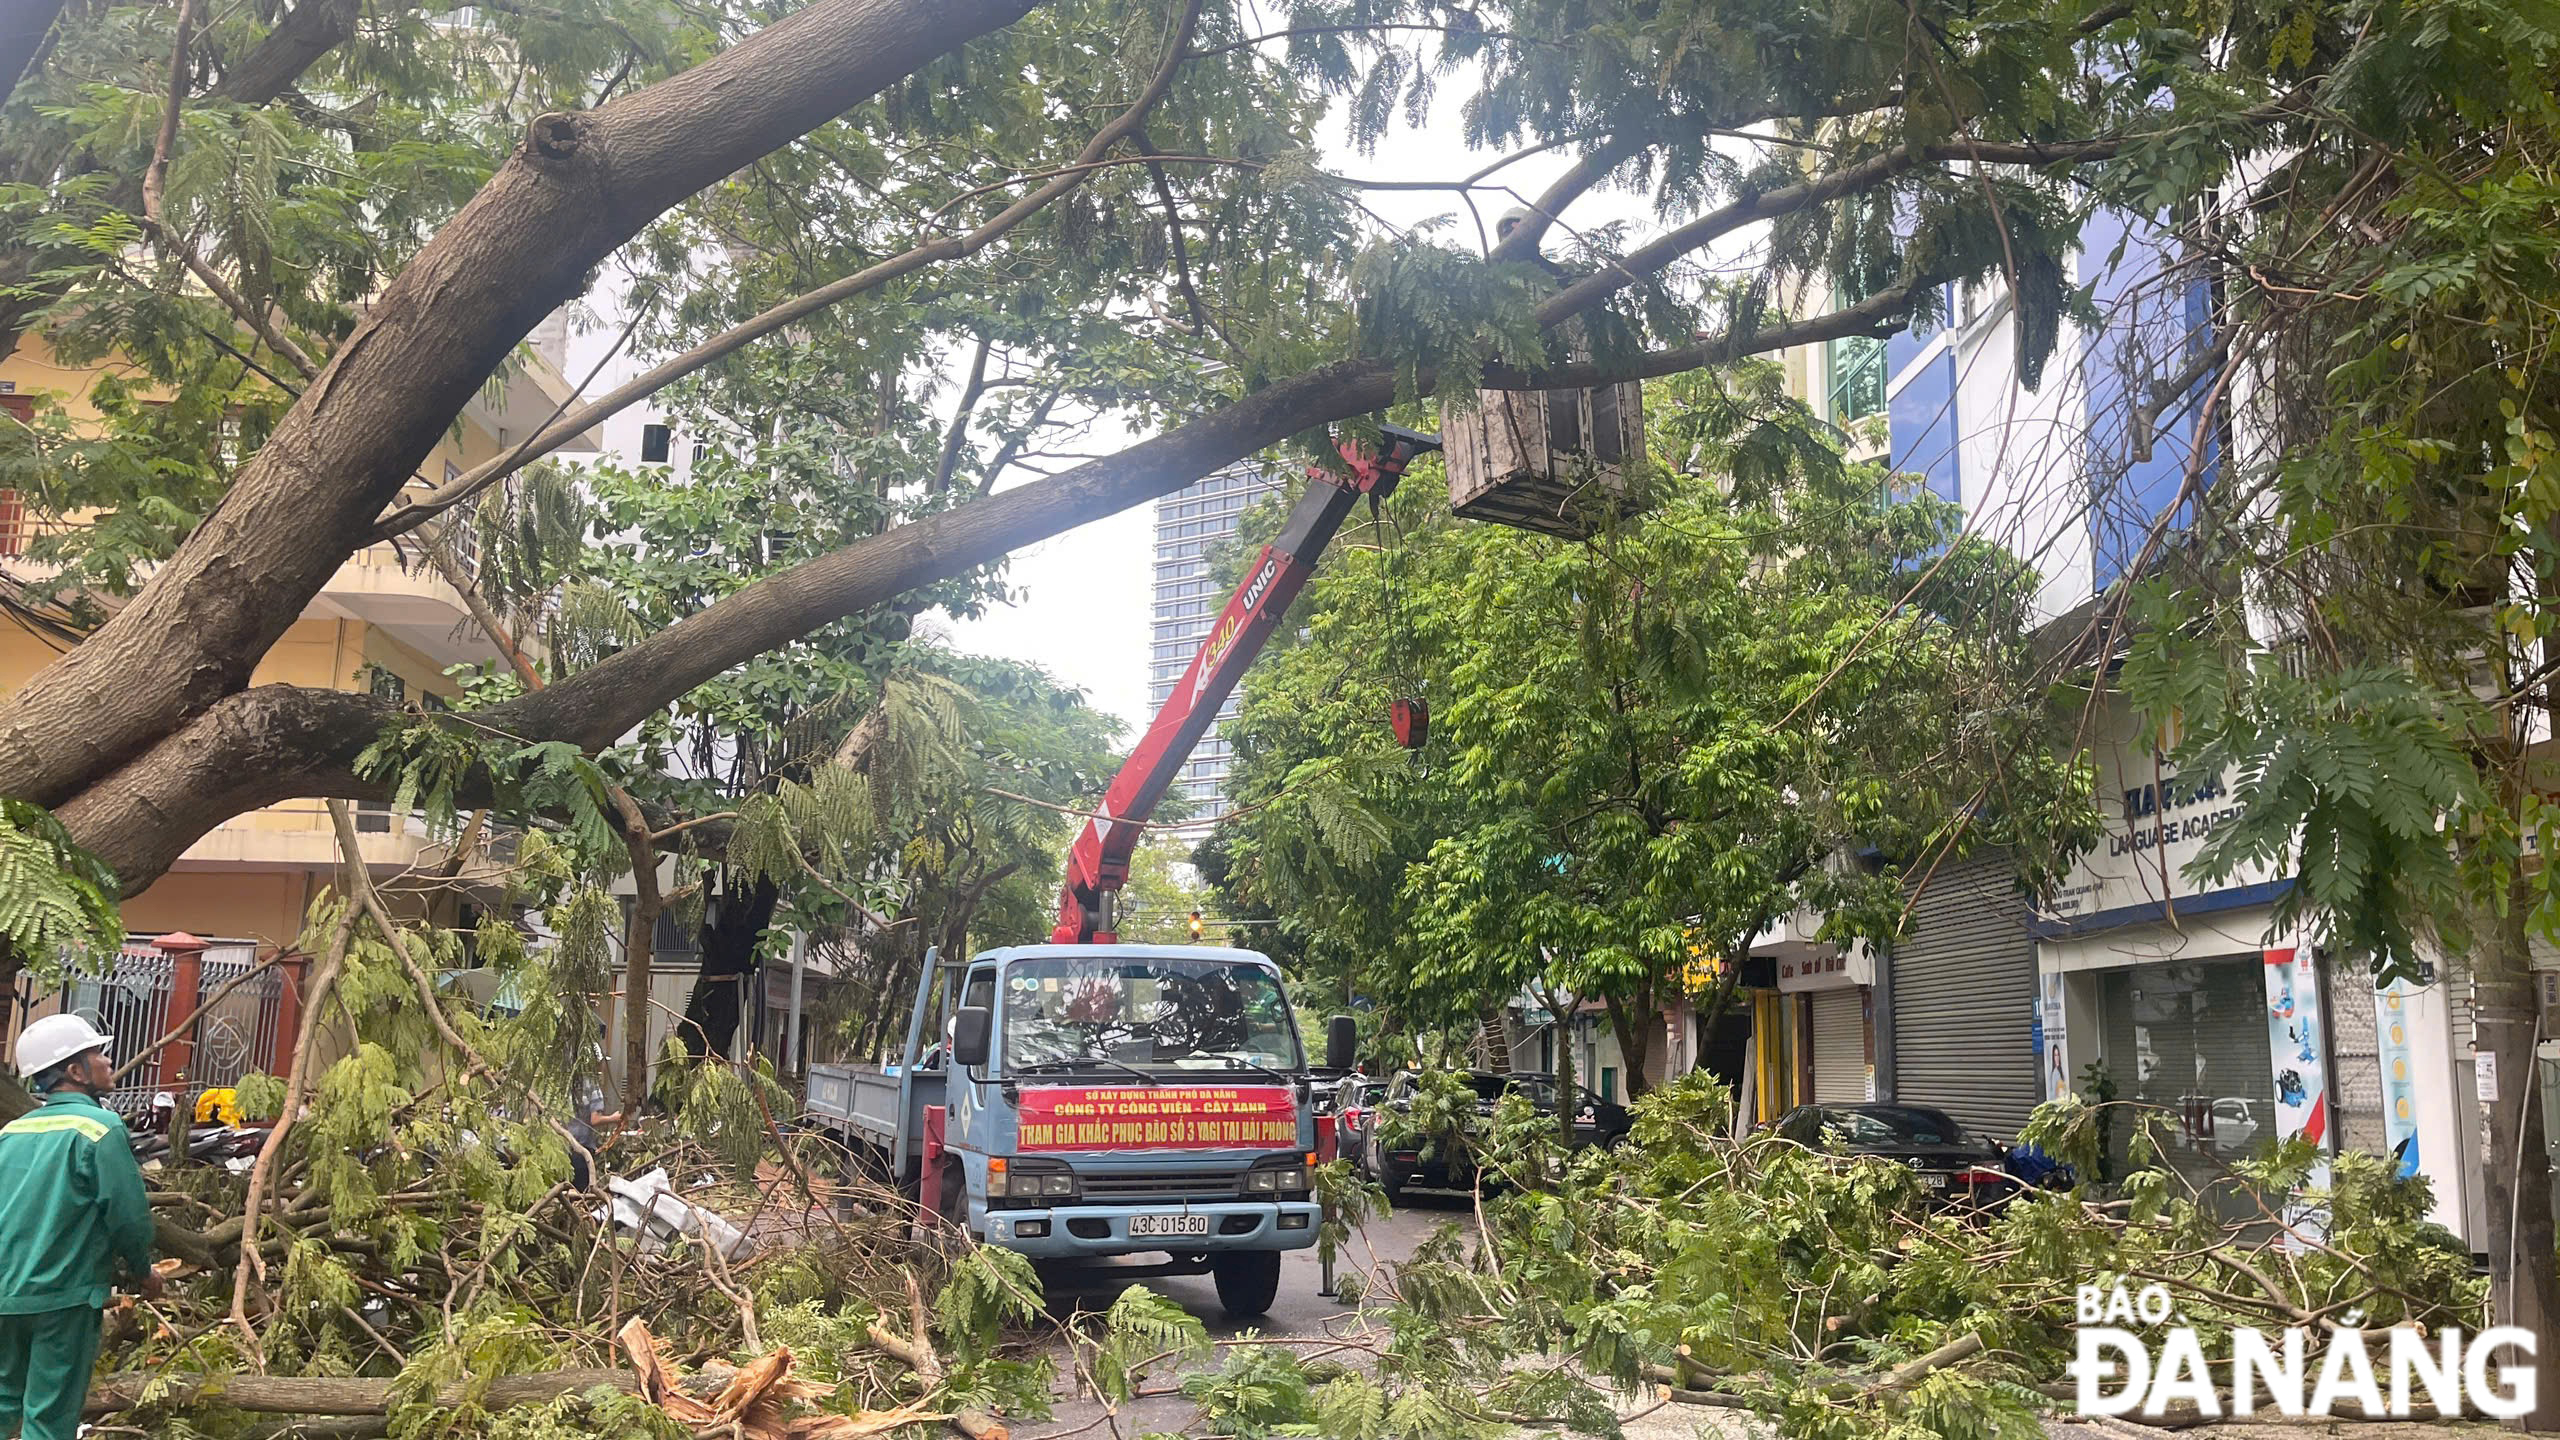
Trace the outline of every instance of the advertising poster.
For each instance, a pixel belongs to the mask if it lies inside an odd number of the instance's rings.
[[[2329,1144],[2329,1121],[2322,1042],[2319,987],[2310,949],[2265,950],[2270,1040],[2281,1139],[2302,1136],[2325,1149]]]
[[[1023,1089],[1019,1109],[1019,1151],[1109,1148],[1148,1149],[1294,1149],[1298,1136],[1297,1114],[1289,1088],[1281,1086],[1162,1086],[1145,1088],[1044,1086]]]
[[[2071,1076],[2068,1069],[2065,1019],[2064,977],[2056,972],[2040,976],[2040,999],[2037,1032],[2044,1086],[2044,1099],[2053,1100],[2072,1094]]]
[[[2378,1058],[2381,1074],[2385,1130],[2389,1156],[2400,1178],[2413,1178],[2421,1172],[2421,1158],[2416,1091],[2409,1030],[2409,1000],[2416,992],[2406,981],[2398,981],[2376,993]]]
[[[2277,1103],[2278,1136],[2283,1139],[2305,1138],[2325,1152],[2331,1147],[2329,1103],[2326,1082],[2320,991],[2314,951],[2308,947],[2264,950],[2271,1052]],[[2286,1219],[2299,1232],[2316,1235],[2324,1228],[2321,1205],[2298,1203],[2288,1208]],[[2328,1177],[2325,1159],[2313,1167],[2307,1179],[2312,1187],[2325,1187]]]

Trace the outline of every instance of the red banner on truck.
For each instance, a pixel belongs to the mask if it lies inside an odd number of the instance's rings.
[[[1296,1110],[1290,1089],[1280,1086],[1225,1087],[1169,1085],[1145,1088],[1037,1087],[1021,1091],[1018,1147],[1021,1152],[1075,1149],[1296,1149],[1298,1137]]]

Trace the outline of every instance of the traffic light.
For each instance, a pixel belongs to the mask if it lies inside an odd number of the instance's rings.
[[[1204,919],[1201,911],[1195,909],[1190,912],[1188,917],[1189,937],[1194,944],[1200,943],[1204,937]]]

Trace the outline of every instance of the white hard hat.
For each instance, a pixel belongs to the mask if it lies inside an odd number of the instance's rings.
[[[30,1079],[84,1052],[104,1049],[112,1045],[112,1037],[98,1030],[86,1019],[75,1014],[58,1014],[37,1020],[26,1026],[17,1043],[15,1058],[19,1074]]]

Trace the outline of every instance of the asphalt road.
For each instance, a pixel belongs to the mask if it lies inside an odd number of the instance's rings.
[[[1046,1277],[1052,1314],[1063,1321],[1080,1311],[1105,1310],[1130,1283],[1140,1283],[1176,1301],[1203,1320],[1213,1338],[1229,1338],[1250,1330],[1264,1337],[1323,1342],[1357,1331],[1362,1321],[1349,1307],[1318,1294],[1323,1279],[1314,1248],[1285,1253],[1278,1299],[1268,1315],[1241,1325],[1224,1317],[1210,1276],[1158,1277],[1134,1281],[1114,1277],[1107,1266]],[[1408,1195],[1393,1214],[1356,1232],[1337,1264],[1337,1273],[1403,1260],[1441,1224],[1472,1219],[1464,1198]],[[1107,1436],[1100,1402],[1073,1395],[1078,1386],[1061,1341],[1048,1347],[1059,1367],[1055,1416],[1046,1422],[1020,1422],[1014,1432],[1022,1440],[1058,1440],[1085,1434]],[[1119,1427],[1124,1435],[1185,1431],[1193,1417],[1192,1407],[1178,1396],[1141,1398],[1118,1411]],[[1347,1352],[1334,1358],[1355,1359]],[[1159,1372],[1159,1384],[1170,1380]]]

